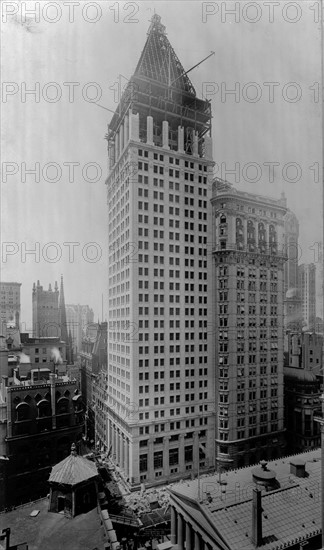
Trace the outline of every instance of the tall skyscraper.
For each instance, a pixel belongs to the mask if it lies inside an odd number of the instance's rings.
[[[298,240],[299,236],[299,225],[297,217],[292,211],[288,210],[284,218],[284,233],[285,251],[287,258],[284,265],[284,303],[285,325],[287,329],[300,329],[302,320],[301,303],[298,280],[298,270],[299,248]]]
[[[132,484],[174,479],[213,468],[215,464],[214,424],[215,420],[214,346],[215,334],[212,308],[208,308],[212,290],[212,257],[207,255],[207,247],[211,240],[211,191],[212,169],[211,106],[208,101],[199,99],[167,37],[159,16],[155,14],[152,19],[146,43],[135,71],[129,82],[108,128],[109,174],[107,181],[109,258],[108,277],[109,291],[108,362],[108,439],[113,457]]]
[[[0,282],[1,300],[0,306],[1,316],[1,332],[4,337],[7,333],[7,328],[19,328],[20,314],[21,303],[20,302],[20,291],[21,283],[11,282]]]
[[[315,331],[316,307],[316,268],[315,264],[311,263],[309,264],[304,264],[300,265],[298,270],[299,278],[299,290],[301,298],[302,304],[302,316],[304,325],[307,330]]]
[[[214,185],[214,195],[212,199],[215,223],[215,241],[214,254],[216,269],[216,309],[217,345],[216,363],[217,367],[217,418],[218,424],[216,433],[217,459],[221,469],[234,468],[254,463],[262,459],[277,458],[283,451],[284,446],[283,361],[284,335],[284,217],[287,211],[285,198],[277,200],[236,190],[226,182],[216,179]]]
[[[57,282],[55,282],[54,290],[53,291],[50,283],[47,291],[41,286],[39,281],[37,281],[37,285],[33,284],[32,301],[32,313],[33,335],[35,337],[60,337],[59,294]]]

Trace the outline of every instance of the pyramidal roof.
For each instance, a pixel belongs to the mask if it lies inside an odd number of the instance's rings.
[[[49,478],[49,482],[54,482],[73,486],[89,479],[96,477],[98,473],[96,465],[92,462],[82,457],[77,455],[74,443],[72,446],[71,454],[53,467]]]
[[[191,94],[196,95],[195,90],[188,76],[184,74],[185,71],[173,49],[165,33],[165,26],[161,24],[161,17],[155,13],[152,18],[147,40],[136,68],[134,76],[143,76],[152,80]]]

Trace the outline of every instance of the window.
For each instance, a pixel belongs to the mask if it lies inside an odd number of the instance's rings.
[[[163,451],[156,451],[158,452],[154,452],[154,469],[158,469],[163,468]],[[159,439],[161,439],[160,437]]]
[[[147,471],[147,459],[148,455],[147,454],[143,454],[139,456],[140,460],[139,465],[140,472]]]
[[[170,449],[169,452],[169,466],[176,465],[179,463],[179,452],[177,448],[175,449]]]

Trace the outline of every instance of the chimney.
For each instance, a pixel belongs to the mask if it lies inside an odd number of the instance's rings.
[[[301,460],[296,458],[297,459],[292,459],[290,462],[290,473],[297,477],[302,478],[306,477],[307,475],[305,467],[305,462]]]
[[[252,540],[253,544],[257,547],[262,545],[262,495],[261,491],[257,489],[253,489],[252,504]]]
[[[49,377],[50,381],[51,405],[52,411],[52,429],[56,429],[56,404],[55,385],[55,375],[54,373],[50,373]]]

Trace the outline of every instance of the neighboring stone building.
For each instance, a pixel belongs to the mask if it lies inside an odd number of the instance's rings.
[[[321,507],[321,493],[323,489],[321,482],[321,449],[263,464],[258,467],[250,467],[228,472],[221,477],[215,475],[205,476],[201,479],[175,485],[170,489],[171,519],[171,541],[170,550],[254,550],[261,548],[267,550],[278,550],[285,549],[298,550],[304,547],[314,550],[322,548],[321,539],[322,514]]]
[[[285,197],[278,200],[237,190],[227,182],[215,179],[212,202],[214,215],[213,253],[216,271],[216,298],[215,303],[217,359],[216,364],[216,417],[218,421],[216,434],[217,460],[221,469],[235,468],[282,455],[284,451],[283,355],[284,347],[284,219],[287,209]]]
[[[28,380],[22,381],[15,375],[14,379],[2,376],[0,395],[0,409],[1,417],[0,432],[1,438],[0,447],[2,452],[8,459],[5,464],[5,482],[4,501],[1,506],[16,505],[46,495],[47,489],[47,482],[51,467],[68,454],[72,443],[81,439],[84,422],[84,413],[80,394],[76,393],[76,385],[66,378],[57,378],[47,369],[40,369],[44,374],[44,380],[33,382],[32,369]],[[36,370],[36,374],[41,371]]]
[[[6,337],[7,335],[7,328],[14,328],[19,329],[21,307],[20,296],[20,291],[21,283],[11,282],[0,282],[0,322],[1,320],[0,334]]]
[[[109,175],[106,182],[108,198],[108,274],[109,296],[108,343],[108,444],[124,476],[135,486],[143,482],[152,484],[179,478],[195,472],[213,469],[215,465],[215,406],[213,309],[207,306],[212,299],[213,276],[212,259],[208,252],[208,245],[211,241],[211,181],[213,168],[211,126],[211,103],[198,98],[194,88],[171,45],[160,17],[154,13],[143,51],[108,128]]]

